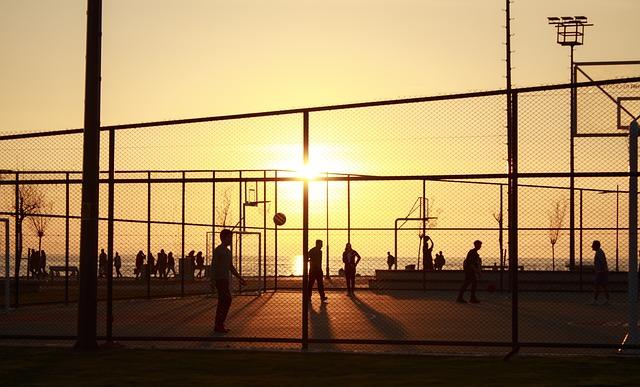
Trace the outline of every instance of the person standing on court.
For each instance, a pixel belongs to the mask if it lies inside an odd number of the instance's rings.
[[[477,303],[481,302],[477,299],[475,294],[477,286],[477,282],[481,274],[481,260],[478,252],[483,244],[479,239],[474,242],[474,248],[469,251],[466,258],[463,263],[463,266],[465,278],[462,287],[461,287],[457,298],[457,302],[462,303],[466,303],[463,297],[464,293],[469,285],[471,285],[471,297],[469,302],[473,303]]]
[[[423,271],[434,271],[434,265],[432,253],[434,245],[433,241],[430,237],[425,234],[423,237],[423,244],[422,248],[423,252]]]
[[[232,300],[230,289],[230,272],[239,280],[240,284],[245,285],[246,283],[233,265],[231,252],[229,248],[232,243],[232,231],[228,229],[223,229],[220,233],[221,244],[216,247],[213,253],[213,257],[211,266],[212,280],[214,281],[218,296],[218,300],[215,319],[214,332],[225,333],[230,332],[225,326],[225,322]]]
[[[308,251],[307,260],[309,263],[308,286],[308,299],[311,300],[311,295],[314,283],[317,281],[317,287],[322,302],[327,304],[328,300],[325,294],[324,289],[323,281],[322,258],[322,252],[323,240],[316,240],[316,245]]]
[[[114,265],[116,272],[116,276],[117,278],[122,277],[121,270],[120,272],[121,266],[122,264],[120,255],[119,255],[117,251],[114,258]]]
[[[353,250],[351,244],[347,243],[344,250],[343,255],[344,271],[346,280],[347,288],[347,295],[354,295],[355,288],[355,284],[356,268],[361,259],[361,257],[357,251]]]
[[[594,298],[592,304],[598,304],[598,297],[601,289],[604,291],[605,297],[604,305],[609,303],[609,293],[607,288],[608,278],[608,267],[605,254],[601,247],[600,241],[594,240],[592,244],[592,248],[595,252],[594,261],[594,269],[595,273],[594,282]]]
[[[389,250],[387,253],[387,260],[388,270],[392,270],[393,268],[396,264],[396,257],[390,254]]]

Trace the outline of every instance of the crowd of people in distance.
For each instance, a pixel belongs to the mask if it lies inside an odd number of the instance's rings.
[[[45,250],[39,250],[28,248],[27,259],[28,267],[28,271],[32,277],[38,279],[45,278],[48,274],[46,268],[47,257]]]

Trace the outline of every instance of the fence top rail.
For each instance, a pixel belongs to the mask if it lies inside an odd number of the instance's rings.
[[[270,116],[286,115],[326,111],[385,106],[438,101],[504,95],[510,92],[505,89],[497,89],[495,90],[422,97],[356,103],[332,105],[260,112],[194,118],[114,125],[101,127],[99,131],[105,131],[142,128],[220,121],[265,117]],[[513,88],[509,91],[513,94],[587,87],[640,82],[640,77],[632,77],[594,81],[519,88]],[[12,134],[0,136],[0,141],[64,135],[79,134],[83,133],[83,128]]]

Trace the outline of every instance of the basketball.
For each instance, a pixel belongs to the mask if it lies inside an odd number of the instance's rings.
[[[286,216],[282,213],[276,213],[273,218],[274,223],[278,226],[281,226],[285,224],[286,222]]]

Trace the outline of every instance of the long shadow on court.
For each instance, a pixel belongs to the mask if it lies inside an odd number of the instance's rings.
[[[310,339],[330,339],[334,338],[327,309],[327,304],[321,303],[316,307],[310,304],[309,311],[309,317],[311,330],[310,335]],[[331,344],[313,344],[315,349],[332,350],[336,349],[335,345]]]
[[[404,339],[407,337],[407,333],[402,324],[383,313],[382,313],[368,305],[364,300],[356,295],[354,295],[351,299],[353,303],[367,319],[372,327],[382,334],[383,337],[389,339]]]

